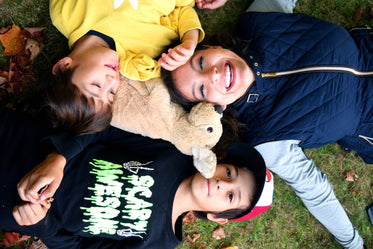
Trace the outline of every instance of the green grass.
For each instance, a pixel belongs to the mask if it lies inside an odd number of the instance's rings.
[[[193,234],[201,234],[200,238],[192,245],[186,241],[177,249],[190,248],[214,248],[218,249],[228,246],[236,246],[240,248],[330,248],[341,248],[328,232],[307,210],[301,201],[284,181],[275,176],[275,185],[274,202],[272,208],[263,214],[249,221],[233,222],[223,225],[226,235],[225,239],[217,240],[210,235],[217,225],[216,223],[200,221],[184,226],[184,233],[193,238]],[[358,229],[368,248],[373,248],[373,228],[368,219],[365,209],[369,204],[373,203],[373,167],[364,163],[355,153],[345,154],[335,143],[321,148],[306,150],[307,155],[314,159],[319,168],[326,174],[333,187],[338,198],[347,211],[352,222]],[[66,39],[59,34],[50,22],[48,14],[48,0],[4,0],[0,7],[0,28],[14,23],[22,27],[47,27],[43,32],[45,47],[42,53],[35,62],[35,71],[39,73],[49,69],[56,60],[67,53]],[[299,0],[295,12],[305,13],[343,26],[347,28],[360,25],[373,25],[373,18],[370,13],[373,6],[373,0]],[[214,11],[208,10],[198,11],[203,26],[206,32],[206,41],[214,35],[223,31],[233,29],[240,14],[244,12],[250,1],[244,0],[229,0],[224,7]],[[351,169],[356,172],[359,177],[358,181],[352,183],[344,180],[343,173]],[[357,21],[354,18],[357,11],[360,6],[364,7],[361,19]],[[0,69],[6,67],[9,58],[0,58]],[[0,52],[2,55],[3,49],[0,45]]]

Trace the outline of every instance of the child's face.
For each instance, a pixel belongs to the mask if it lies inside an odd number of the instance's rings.
[[[250,205],[250,201],[252,198],[252,191],[255,187],[254,180],[252,173],[229,164],[218,164],[214,176],[208,180],[198,173],[193,176],[191,186],[192,192],[196,202],[197,202],[201,209],[196,211],[204,211],[219,212],[236,208],[246,208]]]
[[[114,96],[119,86],[119,71],[118,64],[119,58],[117,53],[109,48],[99,47],[95,47],[79,54],[79,56],[73,58],[71,67],[75,69],[73,76],[72,81],[86,96],[93,97],[97,103],[97,101],[111,104],[113,102]]]

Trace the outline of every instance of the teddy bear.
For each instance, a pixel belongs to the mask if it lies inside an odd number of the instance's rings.
[[[222,107],[210,103],[202,102],[195,105],[190,112],[185,111],[181,106],[173,102],[165,85],[161,78],[157,78],[145,81],[137,81],[121,76],[119,89],[115,96],[115,100],[113,106],[113,117],[111,123],[112,126],[134,133],[153,138],[166,140],[174,144],[177,149],[185,154],[193,156],[193,162],[198,171],[206,178],[212,177],[215,171],[216,163],[216,157],[212,149],[221,137],[223,128],[221,123],[222,113]]]

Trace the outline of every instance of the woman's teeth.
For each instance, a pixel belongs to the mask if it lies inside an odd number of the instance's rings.
[[[229,64],[226,64],[225,67],[225,87],[228,88],[231,86],[232,77],[231,68]]]

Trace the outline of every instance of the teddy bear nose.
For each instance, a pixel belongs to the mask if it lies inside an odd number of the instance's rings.
[[[208,127],[207,130],[208,133],[212,133],[213,132],[213,128],[212,127]]]
[[[215,111],[219,114],[222,114],[223,113],[223,109],[221,105],[214,105],[214,107]]]

